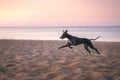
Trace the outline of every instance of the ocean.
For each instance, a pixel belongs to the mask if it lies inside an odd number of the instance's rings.
[[[97,40],[95,41],[103,41],[116,42],[120,42],[120,27],[113,27],[115,26],[110,27],[112,26],[108,27],[110,26],[102,27],[104,26],[100,27],[86,27],[82,26],[84,27],[78,27],[72,26],[70,27],[0,27],[0,39],[17,39],[32,40],[62,40],[59,38],[62,34],[64,29],[65,30],[68,30],[68,33],[74,36],[76,36],[82,38],[86,38],[93,39],[99,36],[101,37]]]

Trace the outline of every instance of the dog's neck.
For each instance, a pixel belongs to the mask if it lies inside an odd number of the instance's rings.
[[[66,38],[68,38],[71,42],[71,39],[73,36],[69,34],[67,34]]]

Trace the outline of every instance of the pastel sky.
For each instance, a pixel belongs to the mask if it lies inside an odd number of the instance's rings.
[[[120,24],[120,0],[0,0],[0,26],[97,26],[95,25],[100,26],[104,25],[111,26],[117,25],[118,27]]]

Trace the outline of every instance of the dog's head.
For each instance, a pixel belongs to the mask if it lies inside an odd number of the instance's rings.
[[[62,39],[63,39],[67,37],[68,36],[67,31],[68,33],[68,30],[64,31],[63,29],[63,33],[61,37],[59,38]]]

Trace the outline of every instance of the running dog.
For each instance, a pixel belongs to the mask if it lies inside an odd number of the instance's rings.
[[[91,40],[95,40],[99,38],[101,36],[96,37],[98,38],[93,39],[81,38],[73,36],[69,34],[68,35],[68,30],[64,31],[63,32],[63,33],[61,37],[59,38],[61,39],[68,38],[69,42],[67,44],[60,47],[58,48],[60,49],[66,47],[68,47],[72,49],[71,45],[72,47],[72,45],[75,46],[80,44],[84,44],[84,48],[89,52],[90,55],[91,52],[88,47],[90,47],[90,48],[95,50],[99,55],[100,53],[93,45],[91,41]]]

